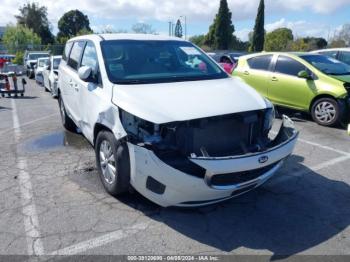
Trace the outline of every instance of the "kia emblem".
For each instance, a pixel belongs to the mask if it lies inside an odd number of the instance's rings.
[[[265,163],[269,160],[268,156],[261,156],[258,160],[260,164],[264,164]]]

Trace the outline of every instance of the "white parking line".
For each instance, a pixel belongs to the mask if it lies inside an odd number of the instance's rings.
[[[27,160],[24,158],[18,157],[19,153],[16,149],[16,157],[17,167],[20,171],[18,177],[19,185],[20,187],[21,199],[24,217],[24,224],[26,235],[27,247],[28,255],[43,255],[44,253],[43,245],[40,236],[38,217],[33,197],[33,193],[32,189],[31,178],[29,174],[26,170],[28,169],[27,164]],[[15,141],[16,145],[19,143],[21,132],[20,126],[18,118],[16,104],[12,98],[11,102],[12,108],[13,125]]]
[[[16,127],[14,127],[4,130],[0,132],[0,135],[11,132],[12,130],[20,128],[37,122],[48,119],[48,118],[59,115],[57,114],[52,114],[48,115],[44,117],[39,118],[31,121],[29,121],[20,125],[18,123]]]
[[[295,172],[291,175],[296,176],[300,176],[309,173],[313,171],[315,172],[319,171],[323,169],[334,165],[345,161],[350,160],[350,155],[347,155],[343,156],[336,158],[330,160],[317,165],[309,168],[309,170],[303,170],[296,172]]]
[[[83,253],[85,251],[98,247],[102,246],[129,236],[137,233],[141,231],[146,229],[149,223],[141,223],[128,227],[126,227],[122,229],[106,234],[96,238],[90,239],[86,241],[67,247],[53,252],[49,254],[50,256],[59,255],[74,255]]]
[[[325,146],[321,144],[317,143],[302,139],[298,138],[298,141],[314,146],[327,150],[335,152],[339,154],[346,155],[346,156],[350,156],[350,153],[327,146]]]

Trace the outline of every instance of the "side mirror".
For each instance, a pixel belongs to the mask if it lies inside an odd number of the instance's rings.
[[[309,80],[313,79],[312,78],[312,77],[308,71],[304,70],[303,70],[299,72],[298,75],[299,78],[303,78]]]
[[[80,79],[86,82],[91,82],[92,78],[91,79],[92,72],[92,68],[88,66],[83,66],[78,69],[78,74]]]

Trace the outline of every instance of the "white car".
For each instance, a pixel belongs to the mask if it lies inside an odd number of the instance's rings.
[[[313,51],[312,53],[315,53],[325,55],[336,59],[340,61],[349,65],[350,65],[350,48],[332,48],[330,49],[326,49]]]
[[[46,68],[43,72],[43,84],[46,90],[50,92],[51,92],[52,96],[55,97],[57,96],[58,75],[58,70],[60,62],[61,62],[62,56],[51,56],[48,62],[48,66]]]
[[[30,78],[30,79],[35,77],[35,73],[34,71],[37,64],[37,60],[40,58],[47,58],[50,56],[49,52],[43,51],[26,51],[23,58],[23,64],[25,67],[27,77]]]
[[[34,74],[36,82],[40,84],[43,84],[43,71],[46,70],[48,64],[49,58],[45,57],[46,58],[39,58],[38,57],[37,62],[34,68]]]
[[[273,105],[239,79],[230,77],[210,58],[204,52],[188,42],[178,38],[149,35],[115,34],[77,36],[67,42],[59,70],[59,104],[63,124],[67,129],[75,131],[77,126],[94,147],[96,154],[97,167],[105,189],[114,196],[127,192],[131,186],[148,199],[162,206],[201,206],[226,200],[244,193],[261,185],[273,176],[293,150],[298,134],[291,121],[285,116],[279,132],[275,139],[270,139],[269,135],[274,117]],[[189,66],[194,56],[201,61],[198,67]]]

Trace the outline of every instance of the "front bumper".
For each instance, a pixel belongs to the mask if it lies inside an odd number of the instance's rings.
[[[162,206],[197,206],[206,205],[222,201],[240,195],[253,189],[261,185],[271,178],[282,165],[284,161],[292,152],[297,141],[298,133],[295,129],[293,123],[288,117],[284,116],[282,125],[278,134],[269,149],[263,152],[234,156],[217,158],[203,157],[189,158],[192,162],[206,170],[204,178],[196,177],[180,171],[168,165],[158,158],[151,150],[129,143],[128,143],[131,165],[131,174],[130,183],[137,191],[152,201]],[[149,186],[153,184],[153,188]]]

